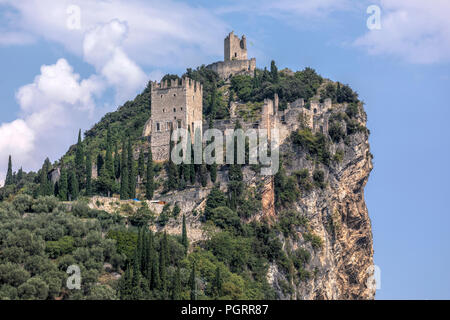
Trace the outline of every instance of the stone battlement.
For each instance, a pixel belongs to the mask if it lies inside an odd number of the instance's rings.
[[[152,87],[151,85],[152,91],[154,91],[168,89],[172,89],[181,88],[189,90],[193,90],[195,93],[198,89],[202,94],[203,89],[203,85],[199,82],[191,79],[187,77],[185,77],[181,79],[182,80],[178,79],[166,80],[159,83],[155,81],[156,82],[152,82]]]

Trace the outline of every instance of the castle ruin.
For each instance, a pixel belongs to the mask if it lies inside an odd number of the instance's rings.
[[[238,74],[246,74],[253,75],[253,73],[256,68],[256,58],[248,59],[247,56],[247,42],[244,34],[241,39],[233,33],[235,32],[231,32],[224,40],[224,61],[220,61],[207,66],[210,69],[218,73],[220,77],[224,80],[228,80],[232,76]]]
[[[151,116],[144,128],[143,136],[149,137],[154,161],[165,161],[169,159],[170,143],[170,137],[171,131],[179,128],[188,129],[193,137],[197,129],[200,130],[200,135],[202,135],[202,125],[203,87],[200,83],[186,77],[180,80],[163,81],[162,83],[152,82],[151,87]]]

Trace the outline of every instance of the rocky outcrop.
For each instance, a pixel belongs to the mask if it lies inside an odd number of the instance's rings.
[[[360,115],[356,118],[359,125],[359,132],[347,136],[344,140],[330,146],[331,155],[340,150],[344,151],[341,161],[332,161],[327,165],[318,163],[310,159],[308,152],[288,141],[283,144],[281,148],[285,156],[286,172],[289,176],[300,169],[307,168],[311,173],[317,170],[324,171],[326,184],[323,188],[315,187],[309,192],[302,190],[302,194],[293,205],[294,209],[304,214],[308,219],[308,228],[297,227],[298,240],[284,239],[285,245],[294,249],[303,248],[311,252],[311,261],[305,268],[311,274],[310,278],[295,284],[295,290],[289,294],[283,293],[279,285],[279,281],[288,281],[285,275],[273,264],[269,270],[268,279],[278,291],[280,298],[285,299],[373,299],[376,291],[370,282],[373,269],[373,250],[371,224],[364,198],[364,189],[372,168],[372,157],[369,150],[368,133],[365,127],[366,117],[360,105]],[[323,242],[322,248],[316,249],[305,238],[306,233],[318,235]],[[336,106],[321,116],[328,116],[335,114],[345,112],[345,106]],[[342,120],[344,131],[346,123]]]

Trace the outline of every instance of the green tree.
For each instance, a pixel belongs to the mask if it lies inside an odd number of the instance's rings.
[[[144,179],[145,169],[144,153],[142,149],[141,149],[139,154],[138,163],[138,174],[141,180],[143,180]]]
[[[121,181],[120,192],[120,197],[123,201],[130,198],[129,193],[129,188],[128,177],[129,179],[127,160],[127,153],[125,140],[123,140],[122,148],[121,173],[120,177]]]
[[[75,171],[73,169],[70,173],[69,178],[69,197],[72,201],[77,199],[78,197],[79,191],[79,187],[78,182]]]
[[[79,186],[82,186],[84,184],[85,174],[84,176],[85,170],[84,152],[83,148],[81,134],[81,130],[80,128],[78,138],[78,142],[76,147],[75,164],[75,168],[76,176],[78,183]]]
[[[42,167],[40,175],[40,181],[39,194],[43,196],[48,196],[53,195],[53,185],[51,181],[48,177],[48,174],[51,168],[50,160],[47,157]]]
[[[167,234],[165,231],[162,240],[161,238],[160,253],[160,259],[159,266],[160,270],[161,290],[164,296],[167,292],[167,278],[168,256],[168,243]]]
[[[67,170],[63,163],[61,163],[61,173],[59,183],[59,196],[60,200],[65,201],[69,200],[68,199],[68,179]]]
[[[114,162],[112,154],[112,140],[111,131],[109,127],[108,126],[107,135],[106,147],[105,166],[106,167],[105,174],[106,174],[108,178],[114,179],[115,175],[114,168]]]
[[[114,167],[115,179],[119,179],[120,177],[121,170],[120,155],[119,155],[117,142],[115,142],[114,157]]]
[[[174,276],[173,283],[172,300],[181,300],[181,289],[182,291],[181,285],[181,281],[180,270],[178,266],[177,268]]]
[[[85,167],[86,173],[86,196],[91,196],[92,194],[92,162],[91,153],[89,152],[86,157],[86,163]]]
[[[128,162],[127,160],[128,168],[128,192],[129,198],[133,198],[132,199],[136,197],[136,172],[135,163],[133,155],[132,145],[131,138],[129,138],[128,143],[127,150]]]
[[[189,245],[189,243],[187,235],[186,218],[184,214],[183,213],[182,230],[182,237],[181,242],[185,249],[186,254],[187,253]]]
[[[278,83],[279,78],[278,73],[278,69],[275,63],[276,62],[272,60],[271,62],[270,75],[271,73],[272,82],[274,83]]]
[[[5,186],[11,185],[13,184],[13,180],[12,165],[11,155],[9,155],[8,166],[6,177],[5,184]]]
[[[196,273],[196,264],[194,260],[192,267],[192,269],[190,277],[190,299],[194,301],[197,300],[197,292]]]
[[[149,151],[147,163],[146,183],[146,196],[147,200],[151,200],[153,199],[154,191],[154,172],[151,147]]]
[[[213,293],[216,298],[220,297],[222,294],[222,278],[221,274],[220,269],[218,266],[216,269],[215,277],[213,283]]]

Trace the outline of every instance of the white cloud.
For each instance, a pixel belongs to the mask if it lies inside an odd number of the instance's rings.
[[[70,0],[24,0],[20,1],[12,0],[0,0],[18,11],[17,15],[13,17],[14,26],[22,32],[26,32],[30,34],[63,44],[70,52],[83,56],[83,43],[85,34],[99,25],[109,24],[114,19],[126,23],[128,36],[122,44],[124,53],[140,65],[153,67],[172,66],[184,67],[203,63],[212,56],[222,55],[222,40],[229,27],[208,10],[169,0],[165,1],[117,0],[102,1],[80,0],[76,1]],[[67,19],[71,17],[67,12],[67,8],[75,3],[81,10],[81,29],[67,29]]]
[[[222,39],[228,28],[222,21],[207,10],[172,1],[112,0],[108,1],[30,0],[17,1],[0,0],[0,4],[7,10],[7,30],[0,35],[0,45],[24,45],[40,39],[61,44],[68,50],[95,67],[96,73],[86,79],[81,79],[65,59],[60,59],[53,65],[44,65],[32,83],[23,86],[16,92],[16,99],[20,107],[19,118],[13,122],[0,124],[0,156],[0,171],[0,180],[4,178],[8,155],[12,153],[14,169],[20,164],[27,170],[37,170],[47,156],[54,160],[60,157],[74,141],[78,128],[88,129],[104,108],[95,105],[96,100],[110,87],[116,92],[116,104],[120,104],[142,89],[149,79],[157,80],[164,74],[161,70],[164,66],[177,67],[190,67],[208,61],[208,57],[222,54]],[[67,10],[73,3],[80,7],[80,28],[68,28],[68,20],[73,18],[74,11]],[[155,68],[148,76],[141,70],[141,65]]]
[[[106,24],[100,25],[87,32],[83,45],[84,58],[87,62],[92,64],[101,75],[104,76],[108,84],[115,87],[117,92],[115,100],[119,103],[128,98],[139,88],[143,87],[148,78],[138,65],[127,56],[122,47],[123,42],[127,38],[128,28],[126,23],[117,20],[113,20]]]
[[[381,30],[375,30],[369,31],[363,36],[359,38],[355,41],[355,45],[366,48],[370,54],[385,54],[399,57],[406,60],[407,62],[425,64],[444,62],[450,61],[450,20],[448,16],[450,12],[450,1],[446,0],[435,0],[431,2],[419,0],[380,0],[381,14]]]
[[[85,126],[88,119],[92,119],[95,108],[94,96],[99,94],[104,90],[104,86],[97,76],[93,76],[88,79],[81,80],[79,75],[74,73],[73,69],[65,59],[60,59],[53,65],[45,65],[41,67],[41,73],[35,78],[33,82],[20,88],[15,95],[21,111],[20,118],[8,123],[0,124],[0,156],[0,167],[2,174],[6,169],[8,155],[12,155],[16,170],[18,165],[36,170],[47,156],[53,159],[57,158],[75,140],[77,129]]]
[[[35,38],[29,34],[28,33],[16,32],[11,32],[3,30],[0,30],[0,44],[1,46],[22,45],[27,45],[35,42]]]
[[[281,0],[277,1],[265,0],[248,0],[246,1],[232,1],[227,5],[216,10],[217,13],[244,12],[250,14],[254,14],[270,16],[282,19],[285,23],[289,23],[293,24],[297,22],[301,22],[313,18],[322,18],[327,16],[333,12],[345,10],[350,10],[352,7],[349,0],[305,0],[301,1],[295,0]],[[295,21],[295,17],[302,17],[303,20]]]

